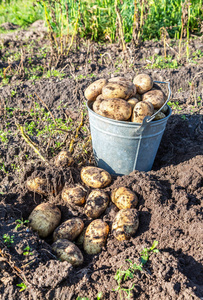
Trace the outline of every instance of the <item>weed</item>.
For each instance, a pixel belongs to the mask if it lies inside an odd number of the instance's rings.
[[[17,284],[15,285],[21,288],[20,291],[21,292],[27,289],[27,287],[25,283],[23,282],[19,284]]]
[[[24,225],[29,223],[29,220],[23,220],[23,218],[19,219],[18,219],[14,222],[17,223],[16,228],[15,226],[15,230],[19,230],[17,229],[21,227],[23,226],[24,226]]]
[[[168,104],[171,108],[175,110],[180,112],[182,109],[180,106],[178,101],[174,102],[169,101]]]
[[[141,251],[140,256],[141,254],[140,260],[140,264],[133,263],[130,259],[125,260],[130,264],[130,265],[128,269],[126,270],[122,270],[122,268],[120,268],[118,269],[114,278],[117,282],[117,288],[112,291],[118,291],[121,300],[123,299],[121,290],[127,294],[127,298],[124,299],[130,299],[130,298],[132,295],[131,291],[133,290],[134,286],[134,285],[130,288],[124,289],[126,288],[121,287],[122,282],[127,280],[128,278],[133,280],[134,274],[137,271],[143,271],[143,269],[144,265],[148,262],[151,252],[156,253],[160,252],[159,251],[156,247],[158,246],[158,241],[155,240],[150,248],[145,248]]]
[[[154,55],[156,56],[152,56],[148,59],[152,62],[150,64],[149,62],[145,68],[148,69],[152,69],[157,68],[162,69],[169,68],[175,69],[179,67],[180,65],[177,61],[176,59],[172,59],[172,56],[166,56],[164,59],[162,56]]]
[[[24,248],[24,250],[23,255],[28,256],[29,255],[33,255],[32,251],[31,253],[31,248],[28,246]]]
[[[5,234],[3,235],[3,239],[4,243],[8,246],[6,247],[10,247],[12,243],[13,245],[14,241],[14,235],[10,236],[9,234]]]

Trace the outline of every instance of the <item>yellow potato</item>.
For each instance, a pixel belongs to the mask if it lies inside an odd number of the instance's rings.
[[[93,103],[92,108],[94,112],[98,114],[103,115],[100,110],[100,105],[104,100],[102,96],[103,95],[99,95]]]
[[[121,187],[114,189],[111,194],[111,199],[114,204],[120,209],[124,209],[133,208],[137,206],[138,202],[138,198],[136,194],[128,188],[124,187]]]
[[[123,81],[118,81],[118,83],[114,82],[110,82],[103,87],[102,90],[102,95],[104,99],[108,99],[119,98],[127,100],[128,99],[132,97],[136,94],[136,88],[134,84],[132,83],[127,82]]]
[[[27,179],[26,185],[27,183],[27,188],[31,191],[37,193],[41,195],[45,195],[45,197],[48,193],[47,183],[47,179],[39,176],[38,176],[34,178],[31,178]]]
[[[81,233],[84,227],[84,223],[83,223],[82,219],[78,218],[73,218],[64,222],[59,226],[56,228],[53,234],[53,240],[55,241],[59,239],[66,239],[70,241],[71,241],[75,240],[77,236]]]
[[[95,188],[103,188],[105,187],[111,183],[111,178],[110,174],[106,171],[100,168],[91,166],[86,166],[88,167],[83,167],[81,171],[81,178],[84,183],[88,186]]]
[[[152,103],[152,104],[156,110],[157,109],[158,109],[162,107],[165,102],[165,97],[164,93],[160,90],[152,90],[148,92],[143,95],[143,101]]]
[[[138,99],[133,97],[134,98],[130,98],[127,102],[131,105],[132,109],[133,110],[135,106],[139,101]]]
[[[84,189],[81,187],[80,186],[70,187],[65,186],[62,191],[62,196],[61,194],[62,199],[68,203],[68,204],[73,205],[79,205],[79,206],[84,204],[85,202],[86,193]]]
[[[85,208],[84,206],[85,214],[90,218],[97,219],[106,209],[109,203],[109,197],[104,191],[95,189],[97,190],[93,190],[89,195],[86,201]]]
[[[85,96],[87,100],[94,101],[96,100],[97,96],[101,94],[102,93],[102,89],[107,83],[108,82],[107,79],[100,79],[96,81],[89,85],[85,91]]]
[[[142,123],[143,119],[147,116],[152,116],[154,112],[154,110],[153,106],[150,102],[146,102],[143,101],[139,102],[135,105],[135,106],[132,113],[131,121],[134,122],[138,123]]]
[[[84,238],[87,227],[84,227],[82,231],[78,237],[75,242],[79,247],[83,245],[84,241]]]
[[[100,111],[102,114],[105,117],[117,120],[124,121],[129,119],[132,113],[132,109],[130,104],[126,101],[122,99],[116,98],[114,99],[110,99],[102,101],[102,102],[100,105]]]
[[[166,117],[166,116],[163,112],[159,112],[155,117],[153,120],[154,121],[160,120]]]
[[[89,224],[85,233],[84,242],[84,244],[83,244],[85,252],[89,254],[97,254],[101,252],[103,246],[104,247],[105,246],[107,238],[109,232],[109,228],[108,224],[100,219],[96,219]]]
[[[71,154],[67,151],[63,150],[64,151],[60,151],[58,155],[56,157],[54,161],[56,167],[61,167],[59,166],[63,167],[70,166],[73,162],[73,158]]]
[[[83,264],[83,256],[81,252],[77,246],[73,243],[65,239],[60,239],[58,240],[52,244],[52,248],[56,253],[58,258],[62,261],[68,261],[71,265],[76,266]]]
[[[136,209],[121,209],[117,214],[113,222],[112,227],[112,232],[115,238],[120,241],[127,240],[129,240],[131,236],[133,236],[136,232],[138,228],[139,224],[138,213]]]
[[[35,208],[31,213],[28,219],[30,227],[35,231],[37,231],[40,237],[44,238],[51,234],[54,230],[59,224],[61,219],[61,212],[55,205],[48,203],[43,203],[35,207]]]
[[[137,89],[137,92],[140,94],[142,94],[152,89],[153,85],[153,80],[149,75],[145,74],[140,74],[134,77],[133,82]]]

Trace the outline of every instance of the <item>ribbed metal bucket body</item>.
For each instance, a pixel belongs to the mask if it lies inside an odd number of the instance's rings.
[[[169,112],[166,118],[156,121],[141,124],[129,122],[117,121],[96,114],[91,108],[91,102],[88,102],[87,105],[89,114],[89,118],[93,150],[95,159],[99,168],[103,168],[111,174],[120,175],[127,175],[134,170],[145,171],[151,170],[153,163],[161,141],[162,136],[166,126],[167,121],[171,114],[171,109],[169,106]]]

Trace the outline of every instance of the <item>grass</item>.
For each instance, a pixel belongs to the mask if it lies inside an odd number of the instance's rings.
[[[17,0],[0,0],[0,24],[6,22],[11,22],[19,25],[25,27],[29,25],[38,19],[46,19],[48,26],[56,35],[62,37],[72,35],[76,29],[79,36],[102,42],[108,41],[113,42],[118,39],[117,33],[117,13],[115,9],[115,0],[97,0],[96,3],[91,0],[76,1],[70,0],[63,0],[55,1],[47,0],[43,1]],[[189,3],[188,1],[174,0],[159,0],[137,1],[128,0],[124,1],[117,1],[117,6],[121,17],[123,34],[126,42],[131,41],[133,36],[133,25],[134,17],[135,4],[138,10],[139,20],[139,35],[143,40],[156,39],[161,39],[161,28],[165,28],[170,38],[175,38],[179,39],[181,36],[181,31],[187,27],[188,32],[195,34],[200,34],[200,29],[203,18],[202,0],[194,0]],[[187,5],[188,20],[183,20],[182,17]]]
[[[0,2],[0,24],[7,22],[9,22],[13,23],[22,27],[26,27],[30,25],[37,20],[42,18],[43,12],[40,5],[36,1],[28,0],[9,0],[11,1],[6,0],[2,1],[2,0]]]

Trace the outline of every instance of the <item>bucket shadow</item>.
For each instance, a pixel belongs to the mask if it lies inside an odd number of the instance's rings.
[[[152,169],[153,170],[158,170],[161,168],[172,164],[175,165],[188,160],[198,155],[203,155],[203,115],[193,115],[187,116],[183,114],[178,115],[172,115],[169,119],[158,150]]]

